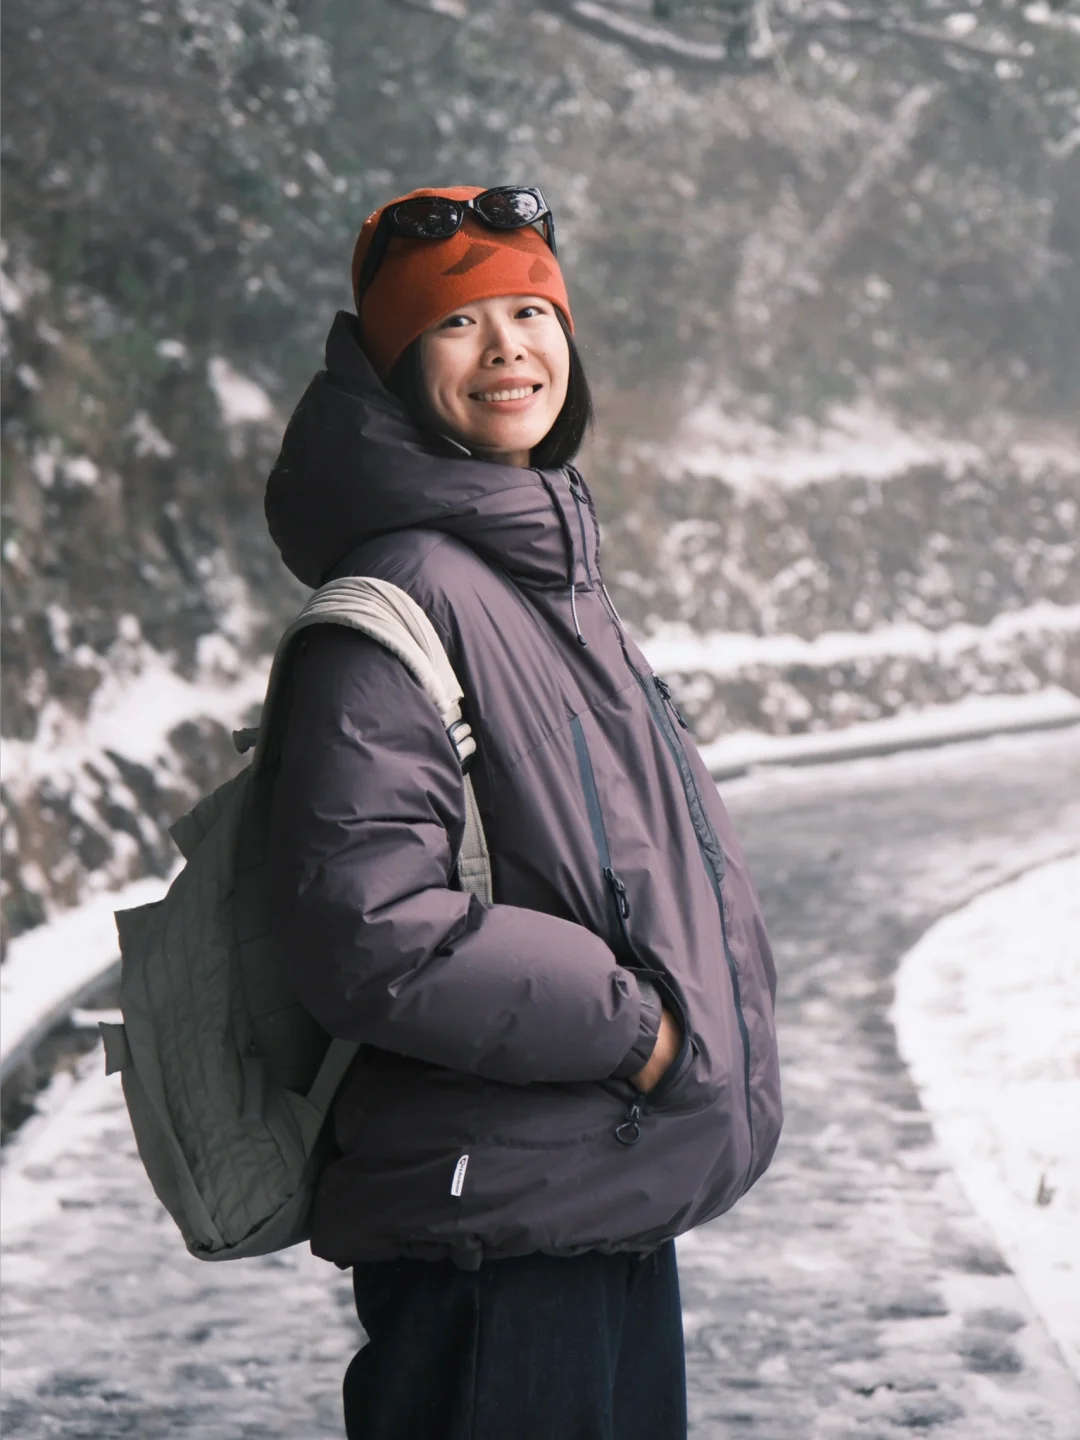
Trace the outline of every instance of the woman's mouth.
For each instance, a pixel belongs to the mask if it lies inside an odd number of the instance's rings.
[[[538,382],[530,385],[480,392],[472,392],[469,399],[488,404],[505,404],[530,400],[542,387]]]

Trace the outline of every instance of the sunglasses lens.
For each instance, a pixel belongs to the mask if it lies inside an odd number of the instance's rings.
[[[523,227],[535,222],[541,213],[542,207],[535,193],[525,189],[509,189],[477,198],[476,208],[484,220],[493,227],[510,229]]]
[[[394,213],[394,223],[398,233],[420,239],[436,239],[445,238],[455,233],[461,222],[461,208],[455,202],[437,197],[431,197],[404,202],[396,207]]]

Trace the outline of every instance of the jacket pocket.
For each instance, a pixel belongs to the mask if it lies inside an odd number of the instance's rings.
[[[623,966],[634,968],[634,949],[629,930],[630,907],[625,886],[613,869],[606,828],[593,766],[581,720],[576,714],[570,721],[570,725],[590,828],[596,849],[601,878],[605,889],[608,922],[603,935]]]

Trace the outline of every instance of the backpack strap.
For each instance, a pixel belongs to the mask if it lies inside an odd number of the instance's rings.
[[[286,658],[295,635],[312,625],[331,623],[352,628],[379,642],[399,658],[428,695],[438,711],[462,768],[465,797],[465,830],[456,868],[463,888],[478,896],[486,904],[493,903],[490,858],[472,782],[467,772],[476,753],[476,742],[461,712],[463,690],[430,619],[412,597],[390,582],[372,577],[350,576],[333,580],[314,592],[279,642],[271,669],[263,712],[269,718],[284,677]],[[267,761],[271,744],[270,725],[235,733],[237,749],[255,748],[254,767],[257,772]]]
[[[435,705],[461,762],[469,760],[475,752],[475,743],[459,707],[464,694],[433,625],[420,606],[410,596],[392,583],[371,577],[351,576],[332,580],[315,592],[279,640],[270,674],[264,710],[269,716],[284,674],[284,662],[294,637],[302,630],[316,624],[334,623],[358,630],[383,645],[402,661]],[[255,748],[255,765],[258,769],[265,760],[268,735],[261,732]]]
[[[487,905],[493,904],[490,858],[474,790],[470,776],[466,773],[463,777],[465,792],[465,832],[458,857],[457,868],[462,888],[478,896]]]
[[[359,1043],[337,1038],[331,1041],[314,1080],[306,1096],[308,1102],[316,1108],[320,1116],[325,1117],[337,1091],[349,1067],[362,1047]]]

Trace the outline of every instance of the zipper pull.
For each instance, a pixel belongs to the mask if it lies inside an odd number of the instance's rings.
[[[624,921],[630,917],[630,907],[626,888],[624,884],[610,867],[605,867],[603,874],[614,895],[619,914]]]
[[[670,687],[664,679],[658,675],[653,675],[654,685],[671,710],[676,719],[682,728],[689,729],[688,723],[673,700]]]
[[[588,648],[588,641],[582,632],[578,616],[576,602],[576,584],[572,581],[569,588],[571,610],[577,642],[583,648]]]
[[[630,1105],[622,1122],[615,1128],[614,1135],[617,1141],[624,1146],[631,1146],[637,1143],[641,1135],[640,1121],[645,1105],[645,1096],[637,1095]]]

